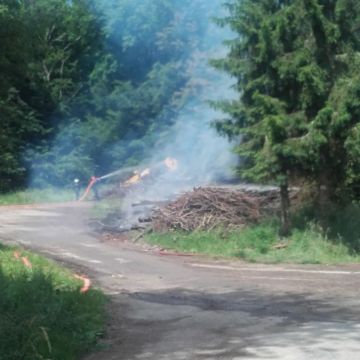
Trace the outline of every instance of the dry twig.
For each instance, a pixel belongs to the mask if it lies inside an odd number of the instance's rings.
[[[191,192],[186,193],[179,198],[162,209],[155,211],[153,218],[153,230],[162,232],[172,230],[181,230],[185,231],[202,230],[208,230],[217,227],[235,227],[257,222],[262,218],[268,215],[275,213],[279,207],[279,195],[278,191],[274,190],[263,192],[257,192],[240,190],[223,188],[202,188],[200,187]]]

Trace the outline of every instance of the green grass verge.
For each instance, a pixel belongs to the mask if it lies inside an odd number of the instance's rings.
[[[33,266],[32,270],[27,268],[20,261],[14,257],[14,249],[6,247],[0,245],[0,360],[33,360],[37,359],[58,360],[75,360],[94,346],[99,335],[103,332],[104,324],[104,313],[105,297],[101,292],[93,289],[84,294],[79,292],[82,282],[74,278],[72,273],[39,256],[20,250],[22,256],[27,255]]]
[[[150,234],[146,238],[149,243],[177,251],[202,254],[218,257],[222,257],[239,258],[250,262],[273,263],[329,264],[352,263],[360,262],[360,257],[351,253],[348,247],[339,241],[335,242],[331,241],[325,236],[314,226],[309,226],[303,230],[295,230],[289,238],[284,239],[280,239],[278,235],[278,225],[274,222],[245,228],[237,231],[228,231],[220,230],[209,232]]]
[[[45,203],[60,202],[71,201],[75,200],[75,196],[73,191],[68,190],[64,189],[51,188],[47,189],[32,189],[10,193],[4,194],[0,194],[0,205],[18,205],[38,203]]]

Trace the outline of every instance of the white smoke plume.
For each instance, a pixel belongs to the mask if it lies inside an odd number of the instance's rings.
[[[193,43],[188,45],[189,51],[193,51],[186,65],[186,76],[189,80],[180,97],[186,100],[182,108],[171,111],[164,110],[161,116],[177,113],[176,118],[166,119],[165,124],[173,123],[172,127],[163,132],[152,131],[151,136],[159,135],[154,147],[149,151],[143,164],[139,164],[139,169],[151,168],[168,157],[175,158],[178,163],[178,170],[173,172],[164,172],[158,178],[153,176],[148,183],[146,197],[166,197],[190,188],[231,178],[237,159],[232,152],[232,146],[226,138],[220,136],[211,125],[213,121],[226,116],[210,107],[209,101],[228,100],[235,98],[236,94],[232,87],[234,81],[227,75],[213,68],[209,63],[210,59],[223,58],[228,50],[224,42],[233,36],[229,29],[219,27],[213,22],[212,17],[225,17],[226,11],[222,5],[224,0],[192,0],[175,0],[186,4],[191,4],[190,9],[197,9],[193,15],[189,9],[181,16],[189,17],[191,22],[178,22],[190,26],[192,21],[198,20],[201,30],[207,24],[203,39],[196,38]],[[133,150],[126,144],[138,139],[128,133],[122,140],[106,143],[98,151],[102,153],[93,160],[94,149],[89,132],[95,137],[102,132],[97,130],[99,126],[103,126],[105,119],[89,116],[83,120],[85,114],[79,114],[55,136],[50,154],[37,154],[36,160],[33,160],[33,184],[37,178],[50,184],[55,184],[63,179],[70,183],[72,178],[80,176],[83,186],[91,175],[101,176],[108,172],[115,171],[122,166],[127,167],[123,160],[128,155],[120,156],[119,162],[111,161],[111,153],[128,153],[130,158]],[[109,17],[105,23],[118,19],[112,10],[116,0],[101,0],[98,5],[104,10],[101,16]],[[121,93],[114,101],[126,108],[126,91]],[[141,0],[124,1],[131,9],[141,6]],[[178,28],[179,38],[186,38],[180,34],[186,29]],[[124,41],[120,38],[115,37],[108,41]],[[128,31],[136,33],[136,29],[132,28]],[[125,25],[120,22],[117,26],[121,27]],[[183,63],[184,59],[179,59],[179,63]],[[182,65],[178,71],[184,71]],[[134,26],[140,26],[136,21]],[[163,119],[158,119],[159,125]],[[113,180],[120,181],[114,176]],[[109,47],[115,44],[109,43]]]
[[[146,194],[142,193],[138,196],[149,198],[163,198],[197,186],[210,184],[234,178],[234,169],[237,164],[237,158],[232,151],[233,145],[225,138],[220,136],[212,126],[213,121],[224,117],[223,113],[214,109],[210,106],[209,101],[230,100],[237,96],[233,87],[234,80],[227,75],[213,68],[208,62],[212,59],[225,57],[228,50],[223,42],[233,36],[228,29],[218,27],[210,18],[204,41],[204,51],[196,51],[192,56],[188,66],[188,71],[190,79],[188,86],[190,93],[189,99],[175,120],[173,126],[167,133],[166,138],[161,140],[158,146],[154,149],[151,163],[156,164],[168,157],[175,158],[178,162],[178,170],[166,172],[156,180],[152,179],[152,183],[147,188]],[[213,16],[223,14],[222,1],[218,0],[213,5]],[[147,167],[148,162],[142,166]]]

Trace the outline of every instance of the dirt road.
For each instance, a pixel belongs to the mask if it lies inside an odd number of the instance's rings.
[[[116,247],[101,243],[87,228],[87,208],[74,204],[61,206],[15,207],[0,208],[0,238],[10,243],[19,243],[50,256],[79,266],[107,292],[111,298],[108,335],[104,342],[104,350],[87,358],[87,360],[120,360],[146,359],[153,360],[208,359],[264,359],[301,360],[360,359],[360,266],[327,267],[313,266],[274,266],[250,265],[237,262],[211,261],[200,258],[164,256],[123,245]]]

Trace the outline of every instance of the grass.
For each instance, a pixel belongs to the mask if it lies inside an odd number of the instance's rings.
[[[21,260],[14,257],[14,248],[0,246],[0,360],[33,360],[37,359],[58,360],[74,360],[91,349],[96,343],[97,338],[102,334],[104,326],[104,313],[105,297],[101,292],[93,289],[84,294],[79,292],[82,282],[74,278],[72,273],[41,257],[27,252],[21,249],[17,250],[23,256],[27,256],[32,264],[32,269],[25,267]]]
[[[280,239],[278,235],[278,227],[276,222],[270,222],[249,227],[236,231],[230,231],[218,230],[210,232],[206,232],[153,234],[147,235],[147,241],[165,248],[183,252],[202,254],[218,257],[239,258],[250,262],[273,263],[324,264],[329,264],[352,263],[360,262],[360,256],[353,254],[351,250],[339,240],[334,242],[329,240],[316,226],[310,225],[306,228],[302,230],[295,230],[291,236],[285,239]]]
[[[32,189],[10,193],[4,194],[0,194],[0,205],[18,205],[38,203],[43,203],[62,202],[75,200],[74,192],[66,189],[49,188],[47,189]]]

